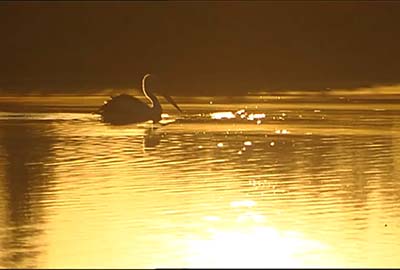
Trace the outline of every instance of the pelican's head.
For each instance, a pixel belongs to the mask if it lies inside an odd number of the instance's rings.
[[[181,113],[182,113],[182,111],[173,99],[168,95],[164,93],[161,95],[171,104]],[[151,76],[153,77],[157,77],[149,73],[148,73],[146,74],[145,74],[142,80],[142,89],[145,95],[147,96],[150,93],[146,91],[145,84],[146,79]]]
[[[145,82],[147,78],[151,76],[151,74],[149,73],[147,74],[145,74],[142,80],[142,90],[145,91]]]

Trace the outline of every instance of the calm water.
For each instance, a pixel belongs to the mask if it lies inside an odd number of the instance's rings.
[[[110,126],[100,122],[98,116],[89,113],[103,98],[53,98],[49,107],[41,98],[3,99],[4,112],[0,112],[0,267],[48,268],[67,267],[93,268],[214,267],[400,267],[400,261],[400,97],[394,96],[384,99],[377,97],[309,96],[293,95],[284,97],[200,98],[177,99],[186,114],[179,115],[170,107],[166,106],[168,125],[152,127],[148,124],[121,126]],[[30,104],[37,112],[28,112],[16,103]]]

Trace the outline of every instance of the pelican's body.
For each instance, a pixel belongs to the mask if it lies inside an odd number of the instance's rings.
[[[113,123],[118,124],[124,124],[144,122],[149,120],[153,120],[153,122],[157,122],[161,120],[161,116],[162,110],[160,105],[158,104],[158,108],[150,107],[146,104],[139,100],[139,99],[127,94],[122,94],[113,97],[103,105],[101,107],[99,112],[105,122]]]
[[[127,94],[121,94],[113,97],[108,101],[105,102],[100,108],[98,112],[102,117],[105,122],[116,124],[121,124],[138,123],[147,121],[151,120],[155,123],[161,120],[162,109],[159,101],[156,96],[145,88],[145,79],[151,75],[146,73],[142,81],[142,90],[147,99],[151,102],[150,106],[139,100],[139,99]],[[169,96],[164,96],[180,111],[182,110],[178,107],[175,103]]]

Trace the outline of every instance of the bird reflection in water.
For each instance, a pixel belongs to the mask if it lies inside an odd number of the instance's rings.
[[[156,130],[158,129],[148,128],[150,129],[146,129],[145,134],[143,138],[143,143],[145,151],[146,150],[154,149],[160,143],[161,139],[161,134]]]

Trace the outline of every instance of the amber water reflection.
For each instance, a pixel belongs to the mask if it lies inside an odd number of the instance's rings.
[[[298,267],[311,266],[334,267],[398,267],[400,248],[400,184],[399,180],[400,128],[397,110],[359,110],[350,106],[327,110],[288,106],[284,109],[259,107],[253,111],[266,114],[261,122],[238,119],[212,119],[207,112],[209,104],[199,109],[199,104],[182,104],[187,113],[168,125],[154,128],[147,124],[118,127],[102,124],[97,117],[88,113],[2,113],[0,117],[0,266],[45,268],[68,267],[112,268],[117,267]],[[221,104],[213,107],[214,111],[225,111],[230,107],[240,110],[243,106]]]
[[[52,150],[53,138],[50,134],[50,127],[45,124],[37,125],[31,122],[17,120],[2,126],[1,129],[2,176],[2,190],[1,194],[3,208],[1,212],[2,222],[1,260],[3,264],[13,267],[17,267],[21,265],[28,267],[35,267],[35,257],[40,256],[40,236],[43,232],[43,228],[39,225],[44,223],[44,211],[40,203],[41,200],[47,197],[41,189],[46,189],[47,181],[51,176],[52,170],[45,165],[52,157]]]

